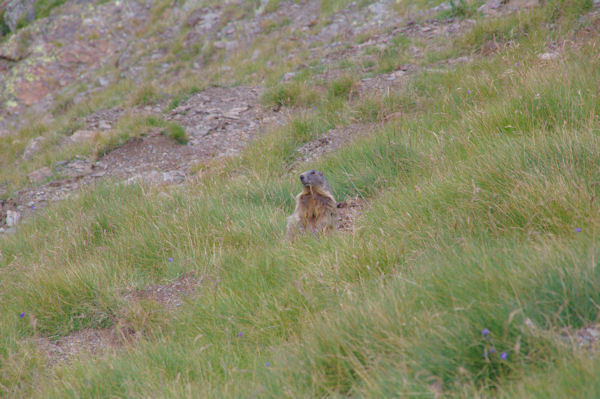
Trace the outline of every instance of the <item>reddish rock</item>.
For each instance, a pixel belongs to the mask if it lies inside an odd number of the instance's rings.
[[[41,80],[37,80],[32,82],[23,81],[17,94],[17,97],[24,105],[29,106],[37,103],[45,97],[51,90]]]

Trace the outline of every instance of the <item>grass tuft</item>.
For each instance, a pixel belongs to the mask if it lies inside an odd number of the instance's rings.
[[[163,131],[163,134],[166,134],[178,143],[183,145],[188,144],[189,138],[183,127],[178,124],[174,122],[169,122],[166,126],[166,130]]]

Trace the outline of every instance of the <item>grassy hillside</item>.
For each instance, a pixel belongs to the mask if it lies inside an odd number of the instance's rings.
[[[347,58],[340,78],[322,81],[316,72],[297,75],[291,82],[278,83],[283,69],[255,69],[268,80],[264,103],[293,107],[289,123],[272,129],[248,146],[240,156],[201,165],[194,183],[160,188],[105,180],[27,220],[13,234],[0,237],[0,396],[52,398],[73,397],[215,397],[366,398],[403,397],[600,398],[600,360],[596,346],[581,345],[576,335],[598,321],[600,274],[598,267],[600,131],[600,71],[598,13],[587,0],[564,0],[494,18],[484,18],[468,3],[462,11],[451,9],[460,18],[474,18],[478,23],[442,46],[428,47],[421,66],[402,87],[383,96],[356,93],[358,78],[386,72],[385,65],[404,63],[401,40],[395,52],[382,52],[373,70]],[[324,171],[338,200],[357,195],[368,202],[353,231],[318,237],[305,236],[292,243],[284,240],[285,218],[293,210],[293,195],[300,190],[296,175],[286,171],[298,155],[297,148],[334,128],[356,123],[374,126],[374,132],[327,156],[300,166]],[[116,331],[115,343],[100,356],[82,353],[65,362],[47,363],[47,355],[37,343],[41,337],[54,340],[88,329]],[[198,288],[173,309],[150,299],[128,300],[127,292],[174,281],[189,271],[198,279]],[[231,79],[249,74],[234,56],[213,63],[233,64]],[[437,61],[469,55],[471,62],[449,67]],[[341,10],[346,2],[323,2],[323,15]],[[172,85],[162,98],[171,99],[189,92]],[[483,46],[491,40],[499,45],[495,53],[483,55]],[[555,57],[539,57],[551,49]],[[24,172],[14,169],[15,182]]]

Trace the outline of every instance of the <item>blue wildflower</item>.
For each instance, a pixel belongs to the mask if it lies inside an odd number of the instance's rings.
[[[19,317],[22,318],[25,316],[25,312],[23,312],[19,314]]]
[[[508,353],[507,352],[503,352],[500,354],[500,358],[503,360],[506,360],[508,355]]]

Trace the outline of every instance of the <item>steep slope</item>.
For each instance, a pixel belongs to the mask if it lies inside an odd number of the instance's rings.
[[[597,308],[600,278],[597,272],[598,181],[600,60],[596,56],[600,11],[591,1],[444,3],[380,1],[307,1],[219,2],[189,1],[69,1],[9,36],[0,46],[1,55],[18,49],[20,56],[3,57],[3,132],[0,142],[2,198],[0,256],[0,390],[5,397],[548,397],[598,397]],[[336,234],[285,241],[284,226],[299,187],[296,172],[313,167],[324,171],[338,200],[345,201]],[[46,88],[24,97],[29,87]]]

